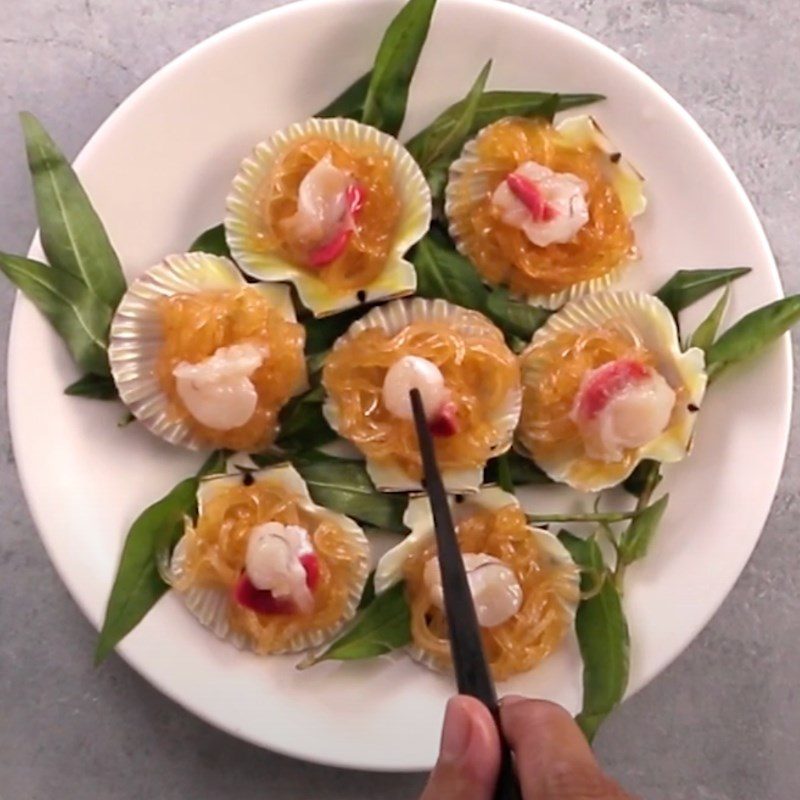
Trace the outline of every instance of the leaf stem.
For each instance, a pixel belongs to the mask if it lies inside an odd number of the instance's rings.
[[[592,522],[610,524],[619,522],[628,521],[636,517],[640,510],[637,503],[637,509],[629,512],[606,512],[582,514],[527,514],[528,521],[532,523],[560,523],[583,522]]]

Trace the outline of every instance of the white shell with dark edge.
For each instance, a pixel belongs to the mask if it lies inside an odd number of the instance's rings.
[[[287,647],[273,650],[273,654],[294,653],[321,646],[333,639],[357,611],[369,571],[370,547],[363,530],[351,519],[314,503],[301,476],[291,465],[283,464],[250,473],[255,482],[268,482],[279,486],[297,497],[299,506],[313,517],[336,525],[357,544],[358,554],[354,563],[355,571],[349,593],[345,612],[335,624],[310,630],[294,637]],[[232,630],[229,622],[230,590],[206,587],[195,587],[179,594],[191,613],[216,636],[231,643],[240,649],[253,649],[249,637],[242,633]],[[243,484],[244,474],[211,477],[202,480],[197,494],[198,514],[202,516],[204,505],[219,492]],[[168,566],[162,570],[162,576],[172,585],[179,580],[185,565],[185,539],[181,538],[175,548]],[[191,520],[186,520],[187,532],[192,525]]]
[[[408,558],[415,553],[428,547],[435,539],[435,527],[429,500],[425,495],[410,499],[403,521],[410,530],[407,537],[383,556],[377,564],[374,581],[376,593],[380,594],[403,580],[403,571]],[[497,487],[482,487],[478,493],[464,496],[459,503],[451,496],[448,501],[455,526],[480,510],[495,511],[510,505],[519,507],[519,502],[515,496]],[[574,561],[567,550],[554,534],[542,528],[528,526],[528,530],[544,553],[556,562],[574,565]],[[408,647],[408,652],[415,660],[436,671],[441,669],[436,660],[412,642]],[[576,612],[580,576],[575,570],[576,602],[561,601],[573,620]]]
[[[626,214],[630,220],[643,213],[647,204],[644,188],[644,178],[615,149],[593,117],[585,114],[564,119],[555,126],[559,132],[578,147],[593,146],[609,156],[605,171],[607,179],[619,196]],[[445,212],[449,225],[449,233],[461,254],[469,259],[469,253],[462,243],[464,230],[458,220],[463,219],[468,213],[465,208],[486,194],[489,189],[486,179],[480,171],[470,172],[471,167],[478,161],[476,138],[466,143],[460,156],[450,167],[448,189],[446,193]],[[625,261],[601,276],[577,283],[559,292],[539,295],[511,294],[529,304],[553,310],[580,296],[605,290],[620,277],[626,268],[638,255],[634,252],[629,260]],[[463,201],[457,201],[450,187],[469,180],[468,192]]]
[[[670,311],[657,297],[643,293],[624,291],[589,295],[571,302],[552,316],[534,335],[531,343],[520,356],[523,386],[535,385],[558,366],[536,358],[536,348],[563,332],[598,328],[610,322],[621,323],[655,358],[655,368],[666,380],[673,389],[685,388],[684,400],[675,409],[669,426],[660,436],[638,449],[633,465],[625,469],[621,463],[598,463],[590,481],[575,480],[571,471],[578,459],[557,454],[544,459],[540,457],[535,461],[548,476],[582,491],[598,491],[617,485],[626,479],[641,460],[650,459],[665,463],[677,462],[686,456],[690,448],[697,412],[703,400],[707,381],[704,352],[697,347],[681,351],[676,323]],[[524,448],[517,439],[517,447],[524,453]]]
[[[209,445],[197,437],[185,420],[175,418],[170,409],[170,403],[159,382],[155,368],[163,342],[162,324],[159,307],[159,300],[175,295],[231,290],[236,290],[248,285],[265,296],[285,320],[297,322],[289,287],[276,284],[248,284],[230,259],[202,253],[189,253],[168,256],[132,283],[123,298],[112,320],[109,342],[109,358],[112,374],[121,399],[139,421],[153,433],[171,444],[192,449],[209,449]],[[305,379],[295,389],[295,393],[302,391],[307,384]]]
[[[466,335],[483,332],[487,324],[492,325],[481,313],[452,304],[441,299],[412,298],[397,300],[375,308],[354,323],[334,344],[334,349],[340,347],[367,329],[380,328],[392,337],[413,322],[424,321],[444,322]],[[418,491],[423,488],[420,482],[409,477],[399,465],[388,463],[376,463],[367,458],[366,467],[371,480],[382,491]],[[500,455],[510,448],[521,410],[522,394],[521,389],[510,391],[504,404],[496,411],[493,423],[496,429],[502,432],[493,454]],[[454,469],[442,469],[442,478],[447,492],[476,492],[482,481],[484,464],[474,468]],[[331,396],[326,394],[323,413],[328,423],[335,431],[339,432],[337,407]]]
[[[396,139],[372,127],[347,119],[312,119],[292,125],[260,143],[242,163],[226,202],[227,212],[225,219],[226,238],[234,258],[247,274],[264,281],[288,281],[294,284],[303,303],[317,316],[330,315],[359,304],[410,294],[416,289],[416,272],[412,264],[403,258],[404,253],[425,235],[431,222],[431,197],[429,187],[416,161]],[[321,137],[345,145],[349,143],[370,146],[392,160],[394,185],[401,202],[400,218],[387,262],[380,274],[369,285],[343,290],[334,290],[309,270],[293,263],[280,253],[265,251],[257,246],[264,223],[259,216],[259,199],[266,181],[278,159],[291,147],[309,136]]]

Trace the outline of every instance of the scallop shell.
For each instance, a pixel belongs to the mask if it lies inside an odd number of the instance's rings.
[[[393,336],[413,322],[424,321],[446,322],[466,335],[483,331],[490,322],[478,312],[460,307],[441,299],[416,298],[397,300],[374,309],[352,324],[346,333],[335,342],[334,349],[341,346],[365,330],[378,327]],[[422,487],[421,483],[410,478],[399,466],[388,464],[378,464],[367,459],[366,464],[367,471],[374,484],[382,491],[419,491]],[[506,432],[494,452],[499,455],[509,450],[521,410],[522,394],[520,390],[510,392],[506,401],[497,411],[493,422],[496,428]],[[475,468],[457,469],[444,469],[441,475],[447,492],[476,492],[482,482],[483,466]],[[330,395],[326,395],[323,407],[323,413],[329,425],[338,432],[338,410]]]
[[[681,351],[676,323],[671,313],[659,299],[647,293],[627,292],[609,292],[583,297],[568,304],[535,333],[531,343],[520,356],[523,386],[536,385],[554,366],[536,358],[537,347],[545,343],[561,332],[600,327],[611,321],[622,322],[637,335],[643,345],[656,359],[656,368],[673,388],[686,387],[686,401],[676,408],[670,426],[658,437],[638,450],[634,464],[626,469],[621,463],[599,464],[591,480],[576,480],[572,473],[575,463],[585,463],[585,459],[555,455],[547,459],[537,458],[536,463],[553,479],[583,491],[599,491],[616,485],[626,479],[641,460],[652,459],[666,463],[678,462],[689,452],[698,409],[704,396],[707,381],[704,353],[698,347]],[[518,440],[516,446],[524,453],[524,448]]]
[[[417,551],[426,548],[435,538],[434,521],[428,497],[419,496],[410,500],[403,521],[410,530],[407,537],[383,556],[377,564],[374,581],[376,593],[380,594],[402,580],[404,566],[408,558]],[[497,487],[482,487],[478,493],[464,497],[460,503],[451,497],[449,503],[455,526],[479,510],[498,510],[510,505],[519,506],[519,502],[514,495],[508,493]],[[544,529],[530,526],[528,530],[542,550],[556,562],[574,564],[572,557],[555,535]],[[408,648],[408,652],[415,660],[436,671],[441,671],[439,664],[426,652],[412,643]],[[577,604],[562,599],[563,606],[574,620]],[[575,572],[576,591],[580,582],[579,572]]]
[[[208,449],[208,445],[199,439],[184,420],[176,420],[170,412],[170,404],[158,380],[155,367],[163,341],[161,318],[158,307],[160,299],[174,295],[237,289],[248,285],[236,266],[227,258],[201,253],[188,253],[169,256],[132,283],[123,298],[112,320],[109,343],[109,358],[112,374],[121,398],[138,420],[153,433],[171,444],[195,450]],[[254,290],[261,292],[286,320],[297,322],[289,288],[283,285],[265,284],[250,284]],[[296,392],[302,391],[306,384],[296,386]]]
[[[362,529],[351,519],[314,503],[301,476],[291,465],[284,464],[250,473],[255,482],[269,482],[279,486],[298,497],[300,508],[317,518],[335,524],[346,534],[358,543],[359,554],[355,562],[356,570],[349,593],[345,612],[335,624],[310,630],[294,637],[287,647],[270,651],[274,654],[300,652],[307,649],[320,647],[334,638],[338,633],[354,616],[358,608],[369,571],[370,557],[369,543]],[[240,649],[253,649],[251,639],[243,633],[232,630],[229,621],[230,591],[222,588],[195,587],[179,594],[189,611],[217,637],[233,644]],[[204,505],[219,492],[241,484],[246,476],[241,474],[211,477],[201,480],[197,495],[199,516],[203,513]],[[185,536],[177,544],[168,565],[161,570],[163,578],[171,585],[179,581],[185,568]],[[192,521],[186,519],[186,530],[191,529]]]
[[[614,148],[593,117],[585,115],[566,118],[555,126],[560,133],[578,147],[592,145],[608,155],[606,177],[619,196],[626,214],[630,220],[644,212],[647,202],[644,192],[644,179]],[[469,254],[461,244],[463,240],[463,226],[457,221],[466,217],[465,207],[471,205],[474,200],[484,196],[488,190],[485,176],[479,171],[471,172],[471,168],[478,160],[476,138],[465,145],[461,155],[450,167],[445,206],[445,214],[449,222],[449,232],[461,254],[469,259]],[[557,293],[542,295],[515,295],[516,298],[533,305],[553,310],[580,296],[605,290],[619,278],[629,262],[625,262],[601,276],[577,283]],[[470,180],[468,199],[459,202],[454,199],[454,193],[449,190],[450,185]]]
[[[249,275],[264,281],[289,281],[295,285],[301,300],[317,316],[329,315],[359,304],[413,293],[416,288],[416,273],[412,264],[402,258],[405,252],[427,232],[431,218],[431,197],[428,185],[419,167],[407,150],[394,138],[372,127],[347,119],[314,119],[296,123],[257,145],[253,153],[243,161],[227,199],[227,214],[225,220],[226,237],[234,258]],[[258,241],[263,223],[257,215],[258,198],[263,189],[264,181],[281,155],[294,144],[311,135],[329,139],[336,142],[366,145],[391,158],[394,164],[394,184],[402,202],[402,209],[390,256],[381,274],[371,283],[356,290],[333,290],[311,272],[291,262],[279,252],[265,252],[259,248]]]

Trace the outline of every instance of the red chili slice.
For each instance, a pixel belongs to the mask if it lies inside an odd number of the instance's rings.
[[[309,255],[309,266],[316,268],[321,268],[329,264],[341,256],[348,244],[353,232],[356,217],[363,207],[366,199],[366,193],[363,187],[357,183],[350,183],[345,192],[345,198],[346,210],[342,221],[343,226],[329,241],[313,250]]]
[[[556,209],[549,205],[536,184],[523,176],[516,173],[512,173],[507,176],[506,181],[510,190],[528,209],[534,221],[549,221],[558,215]]]
[[[459,428],[458,424],[457,407],[454,402],[450,401],[443,405],[437,417],[429,422],[429,429],[433,436],[442,437],[448,437],[456,434]]]
[[[578,413],[585,418],[592,419],[609,403],[612,398],[628,386],[646,379],[650,376],[650,370],[646,365],[632,359],[621,359],[609,362],[596,369],[584,383],[580,390]]]
[[[297,609],[291,599],[275,598],[271,591],[257,589],[243,570],[232,591],[233,601],[260,614],[289,614],[296,613]],[[318,558],[315,553],[308,553],[300,557],[300,562],[306,571],[306,584],[312,592],[318,584],[320,575]]]

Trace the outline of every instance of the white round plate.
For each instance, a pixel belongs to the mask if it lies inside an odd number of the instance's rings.
[[[198,232],[222,218],[224,198],[241,158],[272,131],[315,112],[369,67],[378,41],[398,3],[387,0],[325,0],[289,5],[243,22],[203,42],[160,71],[116,110],[81,153],[76,164],[132,279],[169,252],[184,250]],[[464,93],[488,57],[495,59],[490,87],[604,93],[609,99],[592,110],[610,137],[646,177],[651,206],[637,224],[643,255],[626,285],[654,289],[677,269],[748,264],[754,273],[735,285],[729,319],[782,295],[778,274],[760,224],[737,179],[705,134],[665,91],[620,56],[566,25],[514,6],[485,0],[441,0],[414,85],[406,132],[412,133]],[[256,658],[218,642],[195,622],[174,596],[166,596],[119,648],[124,658],[158,689],[212,724],[259,745],[313,761],[374,770],[420,770],[433,763],[444,704],[454,685],[403,658],[294,671],[295,658]],[[751,368],[726,377],[713,387],[702,411],[694,454],[669,474],[670,506],[648,558],[631,569],[625,599],[632,639],[631,693],[637,691],[670,663],[710,619],[743,569],[764,524],[783,464],[790,412],[791,354],[785,340]],[[117,427],[122,409],[114,404],[67,398],[61,390],[77,376],[58,340],[28,302],[20,298],[15,307],[9,355],[9,405],[16,456],[28,502],[51,559],[78,604],[96,627],[101,621],[126,529],[140,510],[196,468],[197,457],[168,448],[138,426]],[[580,659],[572,641],[538,670],[510,681],[500,689],[552,698],[575,712],[580,703]],[[552,509],[568,495],[558,491],[529,496],[539,509]]]

